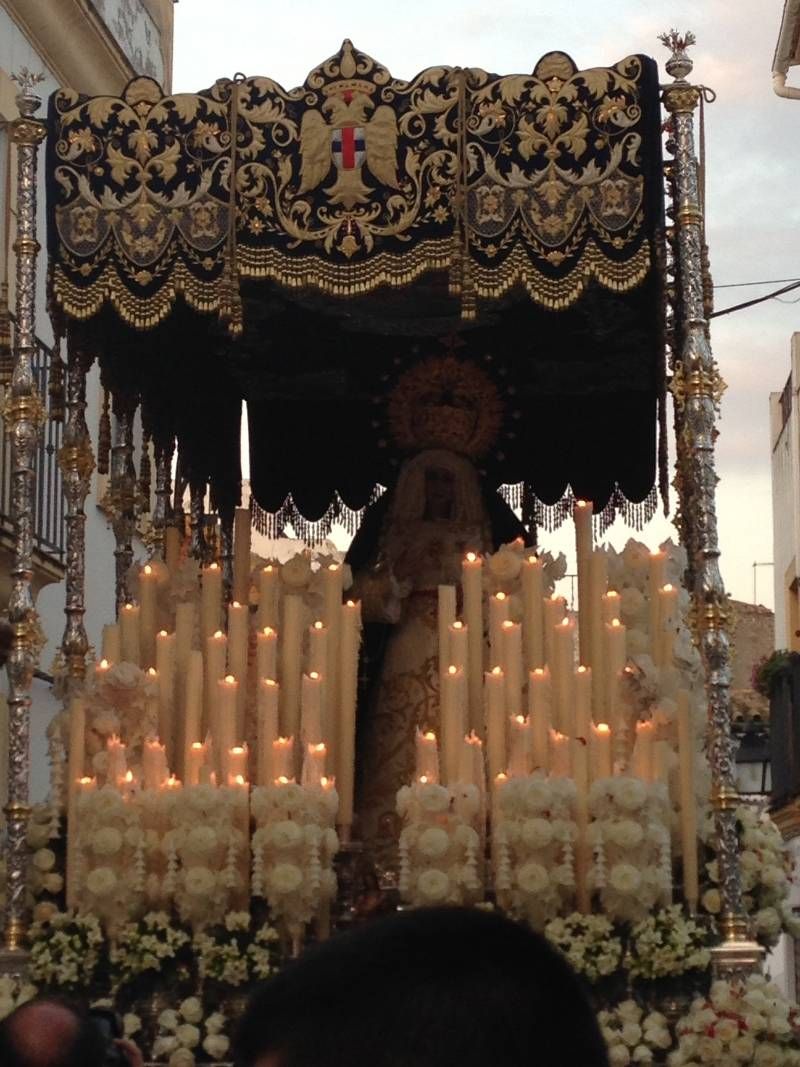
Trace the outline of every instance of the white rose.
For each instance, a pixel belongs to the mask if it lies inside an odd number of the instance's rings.
[[[634,1063],[653,1063],[653,1051],[645,1045],[638,1045],[633,1052],[632,1059]]]
[[[447,899],[450,891],[450,879],[446,873],[436,868],[432,868],[421,873],[417,880],[417,889],[420,896],[427,901],[439,903]]]
[[[117,886],[117,877],[114,871],[108,867],[99,867],[90,871],[86,879],[86,887],[92,895],[99,897],[104,897],[113,893]]]
[[[519,574],[522,564],[521,556],[508,546],[504,545],[495,553],[488,558],[488,570],[498,583],[503,584],[513,582]]]
[[[196,997],[188,997],[179,1006],[179,1012],[186,1022],[195,1024],[201,1022],[203,1015],[203,1007],[201,1001]]]
[[[218,842],[217,833],[209,826],[200,825],[192,827],[186,836],[185,845],[188,851],[202,854],[206,854],[212,851],[216,846]]]
[[[173,1036],[162,1036],[155,1039],[152,1050],[154,1058],[158,1059],[169,1055],[178,1048],[177,1038]]]
[[[123,1033],[126,1038],[130,1037],[141,1030],[141,1020],[139,1016],[132,1012],[128,1012],[123,1015]]]
[[[98,855],[107,856],[114,855],[122,847],[123,839],[122,835],[119,830],[113,827],[102,827],[91,837],[91,846],[94,852]]]
[[[216,886],[216,878],[213,872],[206,867],[198,866],[192,866],[185,872],[184,881],[184,888],[189,896],[203,897],[207,897],[212,894]]]
[[[533,861],[529,861],[521,866],[517,872],[517,884],[522,891],[531,894],[541,893],[549,887],[549,877],[546,868],[540,864]]]
[[[331,857],[338,853],[340,847],[339,836],[333,828],[329,828],[325,830],[323,837],[324,847],[326,851]]]
[[[703,893],[701,900],[703,908],[711,914],[719,914],[722,905],[720,892],[716,889],[710,889]]]
[[[54,867],[56,860],[55,854],[50,848],[40,848],[35,853],[33,859],[34,866],[41,872],[48,872]]]
[[[609,1047],[608,1051],[609,1061],[612,1067],[627,1067],[630,1063],[630,1052],[623,1044],[615,1043]]]
[[[276,864],[268,873],[268,882],[273,891],[280,894],[289,894],[294,892],[302,886],[303,878],[302,871],[296,865],[284,862]]]
[[[204,1040],[202,1046],[207,1055],[213,1060],[218,1061],[223,1060],[230,1047],[230,1041],[225,1035],[216,1033],[210,1033]]]
[[[635,811],[641,809],[646,799],[647,793],[645,785],[640,779],[628,777],[621,777],[616,781],[615,799],[619,807],[626,811]]]
[[[200,1043],[200,1030],[189,1022],[179,1025],[176,1031],[176,1036],[181,1045],[185,1048],[194,1048]]]
[[[639,870],[631,864],[625,863],[619,863],[612,866],[608,876],[608,884],[618,892],[625,894],[632,894],[637,892],[641,884],[641,874]]]
[[[285,585],[294,590],[301,589],[308,585],[312,572],[310,562],[306,555],[296,555],[281,566],[281,578]]]
[[[220,1012],[213,1012],[206,1020],[205,1026],[208,1033],[214,1035],[220,1034],[224,1028],[226,1020],[224,1014]]]
[[[642,1035],[642,1029],[639,1023],[634,1021],[626,1021],[623,1026],[620,1035],[624,1043],[628,1046],[632,1048],[640,1042]]]
[[[447,832],[443,829],[439,827],[429,827],[422,832],[419,837],[417,842],[417,846],[420,852],[429,859],[437,859],[445,855],[449,849],[450,841]]]
[[[755,1050],[755,1043],[753,1038],[749,1034],[744,1034],[734,1039],[730,1045],[730,1053],[738,1063],[751,1063]]]
[[[34,906],[33,913],[33,918],[36,923],[43,923],[49,921],[58,911],[56,904],[49,901],[41,901]]]
[[[164,1009],[159,1015],[157,1021],[160,1028],[170,1031],[176,1031],[180,1021],[177,1012],[173,1009]]]
[[[45,891],[52,894],[56,894],[62,891],[64,884],[64,880],[62,874],[52,872],[45,875],[43,879],[43,887]]]
[[[552,801],[551,793],[548,781],[535,777],[523,784],[522,799],[525,809],[532,814],[537,814],[550,808]]]
[[[758,931],[770,937],[774,937],[781,931],[781,917],[775,908],[767,907],[759,910],[755,916],[755,921]]]
[[[605,825],[605,836],[610,842],[625,848],[637,847],[643,840],[644,832],[640,824],[631,819],[623,819],[617,822],[610,822]]]
[[[420,806],[425,812],[433,814],[438,813],[442,813],[448,810],[450,801],[449,791],[443,786],[431,783],[420,787],[418,791],[418,798]]]
[[[26,842],[29,848],[34,849],[40,849],[47,845],[50,837],[49,826],[35,823],[29,823],[26,833]]]
[[[715,1036],[725,1043],[729,1043],[739,1035],[739,1027],[738,1022],[733,1019],[723,1017],[716,1023],[714,1032]]]
[[[773,1044],[759,1044],[755,1051],[753,1062],[756,1067],[783,1067],[784,1063],[785,1051],[778,1046]]]
[[[192,1052],[187,1048],[179,1048],[171,1054],[168,1063],[168,1067],[194,1067],[195,1062],[195,1058]]]
[[[294,848],[301,844],[303,840],[303,832],[296,822],[289,820],[283,820],[274,824],[271,829],[270,836],[271,843],[278,849],[289,849]]]
[[[530,848],[543,848],[550,844],[553,838],[553,830],[550,822],[542,818],[531,818],[524,821],[521,827],[521,840]]]

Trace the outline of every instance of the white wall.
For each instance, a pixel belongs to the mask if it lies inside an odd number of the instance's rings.
[[[797,576],[800,565],[800,412],[798,408],[798,390],[800,386],[800,332],[792,336],[790,365],[792,404],[790,417],[783,427],[779,393],[770,394],[770,412],[772,455],[773,553],[774,569],[775,623],[775,642],[777,648],[790,647],[792,635],[788,632],[786,605],[787,569],[791,576]]]

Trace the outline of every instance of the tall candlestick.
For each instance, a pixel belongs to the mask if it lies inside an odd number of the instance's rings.
[[[592,663],[591,638],[591,611],[590,607],[591,563],[593,546],[592,523],[593,508],[592,503],[584,500],[577,500],[573,510],[576,544],[579,612],[578,617],[579,652],[581,661],[585,663]]]
[[[336,779],[339,798],[339,822],[348,832],[352,822],[355,749],[355,721],[358,663],[361,634],[361,602],[348,601],[340,608],[339,715],[339,732],[338,759]]]
[[[154,739],[146,739],[143,744],[142,755],[142,766],[143,786],[148,789],[159,789],[168,776],[168,769],[165,746]]]
[[[159,697],[158,728],[159,736],[166,747],[168,764],[174,767],[176,758],[175,718],[174,710],[175,668],[175,635],[162,630],[156,636],[156,669],[158,677]]]
[[[661,628],[659,591],[665,583],[666,553],[659,550],[650,553],[649,562],[649,581],[648,590],[649,600],[648,604],[651,651],[652,658],[655,664],[659,666],[660,648],[659,636]]]
[[[206,747],[203,743],[196,741],[189,746],[186,757],[185,781],[187,786],[195,786],[200,784],[201,775],[201,771],[205,763],[206,755]]]
[[[140,665],[146,668],[155,665],[155,655],[157,576],[153,567],[148,563],[139,571],[139,587]]]
[[[590,727],[592,720],[592,701],[593,673],[591,668],[581,665],[575,672],[573,689],[575,714],[574,719],[575,737],[582,737],[587,743],[590,735]]]
[[[236,724],[236,706],[239,683],[232,675],[227,675],[217,681],[216,686],[218,712],[217,716],[216,733],[214,740],[215,751],[219,753],[218,763],[221,783],[228,784],[229,772],[229,760],[230,750],[234,747]]]
[[[588,609],[590,614],[591,644],[591,659],[583,661],[593,669],[593,717],[596,722],[604,720],[604,706],[605,696],[603,630],[602,598],[607,588],[607,555],[603,549],[598,548],[593,551],[591,559],[590,598]]]
[[[550,774],[554,777],[570,777],[572,768],[571,751],[572,739],[556,730],[551,730],[550,739]]]
[[[549,742],[552,720],[551,704],[552,700],[550,672],[548,667],[536,669],[529,673],[529,718],[531,738],[531,758],[533,770],[543,770],[546,774],[549,769]]]
[[[554,681],[555,709],[555,725],[559,731],[570,736],[575,736],[574,682],[575,678],[574,651],[575,623],[565,617],[554,629],[554,645],[555,667]]]
[[[240,683],[237,693],[236,726],[236,738],[244,737],[244,728],[248,649],[249,610],[247,605],[234,600],[228,607],[228,626],[227,669]]]
[[[589,839],[589,814],[588,805],[589,783],[589,762],[588,743],[582,738],[575,738],[571,746],[572,764],[572,772],[576,790],[575,811],[575,819],[577,830],[575,852],[576,903],[578,911],[587,915],[591,910],[591,895],[589,885],[589,875],[592,851]]]
[[[140,633],[139,618],[140,610],[138,606],[132,603],[126,603],[122,608],[119,615],[119,620],[121,640],[121,655],[123,661],[140,665]]]
[[[493,826],[497,826],[500,822],[502,817],[501,815],[500,802],[503,789],[508,780],[508,776],[504,772],[500,772],[491,779],[492,788],[491,803],[491,817]]]
[[[329,740],[334,733],[335,718],[330,707],[328,677],[329,662],[328,649],[328,630],[322,620],[317,620],[308,628],[308,673],[317,675],[319,680],[320,726],[321,736],[318,740],[324,739],[328,747],[328,757],[331,767],[335,766],[335,745],[332,746]]]
[[[611,744],[611,729],[607,723],[592,724],[590,739],[591,770],[593,780],[611,777],[613,766]]]
[[[302,675],[301,714],[301,734],[304,745],[319,744],[322,740],[321,707],[321,676],[316,672]]]
[[[277,671],[277,631],[268,626],[257,632],[257,677],[262,678],[275,678]]]
[[[622,727],[627,728],[620,702],[620,694],[619,690],[621,675],[626,663],[626,627],[616,618],[604,625],[605,670],[606,690],[606,709],[612,730],[616,732]]]
[[[306,786],[319,786],[320,782],[326,775],[326,745],[322,742],[315,744],[309,744],[305,745],[302,773],[302,783]]]
[[[632,771],[633,775],[647,782],[653,781],[653,774],[654,766],[653,739],[654,729],[652,721],[638,721],[636,725],[636,732],[633,752]]]
[[[517,715],[522,709],[522,632],[519,624],[506,620],[501,626],[501,663],[505,677],[506,712],[510,715]]]
[[[262,786],[270,784],[278,774],[273,765],[274,742],[277,740],[279,728],[278,711],[278,701],[279,687],[273,678],[260,678],[258,685],[257,764],[257,783]]]
[[[284,736],[300,737],[300,681],[302,670],[301,658],[303,601],[301,597],[295,594],[287,594],[283,600],[283,623],[280,635],[281,643],[280,655],[281,667],[280,675],[281,687],[281,730]]]
[[[543,563],[534,555],[530,555],[523,561],[521,574],[523,609],[523,637],[525,653],[525,667],[528,672],[545,665],[543,606]]]
[[[183,735],[182,740],[184,759],[182,770],[186,778],[189,759],[189,751],[194,743],[201,741],[201,728],[203,708],[203,657],[201,651],[190,651],[184,689]]]
[[[544,640],[546,665],[550,668],[551,674],[555,677],[556,666],[555,657],[555,628],[561,624],[566,614],[566,600],[562,597],[555,594],[543,601],[544,619]]]
[[[678,626],[678,589],[670,584],[666,584],[658,591],[659,611],[659,631],[656,637],[655,643],[658,649],[658,655],[657,664],[662,667],[671,667],[673,663],[674,642]]]
[[[680,825],[682,856],[684,897],[690,912],[696,912],[699,898],[697,840],[697,815],[694,776],[695,772],[693,739],[691,726],[690,703],[690,695],[685,689],[678,692],[677,707],[678,748],[680,793]]]
[[[445,785],[452,785],[456,783],[458,775],[460,743],[465,733],[465,680],[463,670],[451,664],[443,678],[441,714],[442,769]]]
[[[185,688],[188,670],[189,657],[193,647],[195,615],[195,606],[193,601],[177,603],[175,614],[175,701],[177,707],[183,707],[185,702]]]
[[[442,677],[451,661],[450,656],[450,629],[456,618],[456,588],[451,585],[439,585],[437,593],[438,655],[440,686]]]
[[[462,563],[461,579],[462,583],[463,615],[468,634],[468,687],[469,721],[471,729],[480,737],[485,731],[483,699],[483,672],[484,668],[482,574],[483,562],[481,557],[473,552],[467,552]]]
[[[247,780],[248,772],[247,761],[248,763],[248,752],[247,745],[233,745],[228,752],[227,757],[228,774],[227,775],[227,784],[230,786],[241,784]]]
[[[521,714],[508,716],[509,730],[509,749],[508,772],[510,777],[525,777],[530,773],[529,758],[530,739],[529,720]]]
[[[259,602],[257,616],[257,628],[262,631],[266,626],[276,630],[278,624],[278,591],[279,573],[277,568],[269,563],[258,572]]]
[[[233,587],[232,591],[234,600],[246,606],[249,602],[251,539],[251,517],[249,508],[236,508],[234,512],[234,528]]]
[[[449,663],[460,667],[468,676],[468,629],[461,620],[457,620],[448,627],[448,655]]]
[[[342,658],[344,654],[342,650],[342,636],[344,568],[340,563],[331,563],[323,570],[323,609],[322,620],[327,630],[327,671],[323,672],[323,705],[326,723],[330,724],[330,732],[325,736],[328,747],[328,763],[331,768],[338,768],[340,738],[335,725],[340,717],[341,682],[340,677]]]
[[[102,657],[111,663],[116,664],[121,661],[121,643],[120,626],[116,623],[104,625],[102,631]]]
[[[107,738],[106,745],[107,760],[106,769],[106,782],[119,788],[126,777],[127,772],[126,746],[115,734]]]
[[[202,569],[201,612],[201,642],[204,648],[209,638],[220,629],[221,623],[222,593],[222,571],[217,563],[213,563]]]
[[[220,768],[219,728],[220,707],[218,696],[218,682],[226,675],[227,639],[219,629],[206,641],[205,670],[204,686],[205,712],[204,733],[210,732],[213,740],[214,761],[219,781],[224,782]],[[231,745],[235,734],[231,733]]]
[[[416,752],[416,760],[415,773],[417,778],[425,777],[428,782],[439,783],[439,763],[437,741],[436,735],[431,731],[424,732],[417,728],[415,736]]]
[[[285,783],[294,779],[294,772],[293,738],[279,737],[273,742],[273,767],[276,782],[282,779]]]
[[[485,674],[486,714],[487,722],[487,756],[490,780],[494,780],[496,776],[507,769],[506,733],[507,717],[506,713],[505,680],[502,669],[498,666]]]
[[[478,789],[480,794],[485,794],[485,771],[483,755],[483,748],[481,740],[476,734],[471,733],[463,739],[460,757],[460,762],[458,778],[460,782],[469,785],[473,785]]]
[[[502,591],[491,596],[489,604],[489,628],[491,661],[494,666],[502,663],[502,624],[509,619],[510,604],[507,595]]]

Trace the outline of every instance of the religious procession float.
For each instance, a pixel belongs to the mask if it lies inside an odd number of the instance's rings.
[[[133,80],[120,97],[55,93],[46,124],[36,119],[35,79],[22,74],[17,125],[19,218],[16,350],[5,381],[18,523],[12,627],[3,1012],[41,988],[112,1002],[148,1058],[177,1067],[227,1058],[232,1028],[249,989],[314,940],[393,908],[451,903],[498,908],[544,932],[591,986],[613,1063],[800,1063],[800,1016],[762,972],[764,953],[796,925],[788,904],[790,866],[774,823],[735,794],[726,599],[718,567],[713,444],[722,384],[708,344],[709,284],[692,122],[702,91],[689,83],[691,35],[666,34],[668,84],[645,55],[582,72],[565,53],[546,54],[526,76],[438,66],[402,82],[348,42],[292,92],[263,77],[222,79],[206,92],[168,96],[148,77]],[[68,537],[66,627],[54,672],[63,710],[50,724],[51,792],[46,805],[29,806],[27,713],[38,634],[28,581],[34,484],[30,459],[43,418],[59,416],[61,381],[43,399],[31,374],[36,147],[46,137],[50,311],[65,352],[63,473]],[[110,477],[105,502],[114,531],[117,614],[92,649],[84,627],[84,507],[95,465]],[[610,548],[602,536],[617,516],[640,530],[668,497],[668,393],[674,426],[677,543]],[[547,549],[547,531],[574,522],[578,611],[562,596],[566,562]],[[85,421],[86,374],[97,361],[105,400],[96,438]],[[253,552],[253,533],[271,536],[297,535],[297,552],[282,562]],[[240,420],[248,402],[252,500],[241,505]],[[336,522],[355,535],[345,556],[318,547]]]

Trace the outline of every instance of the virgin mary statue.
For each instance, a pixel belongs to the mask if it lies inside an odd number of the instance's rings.
[[[371,507],[348,553],[365,622],[364,658],[358,720],[358,809],[363,839],[378,857],[394,842],[396,821],[394,817],[396,792],[414,776],[416,728],[434,730],[439,736],[438,586],[459,584],[465,552],[483,553],[525,534],[525,529],[499,495],[483,486],[467,446],[471,439],[465,432],[464,408],[438,402],[427,394],[427,407],[417,413],[420,424],[427,424],[425,443],[447,442],[451,447],[426,447],[404,461],[393,488]],[[435,428],[436,418],[447,420]]]

